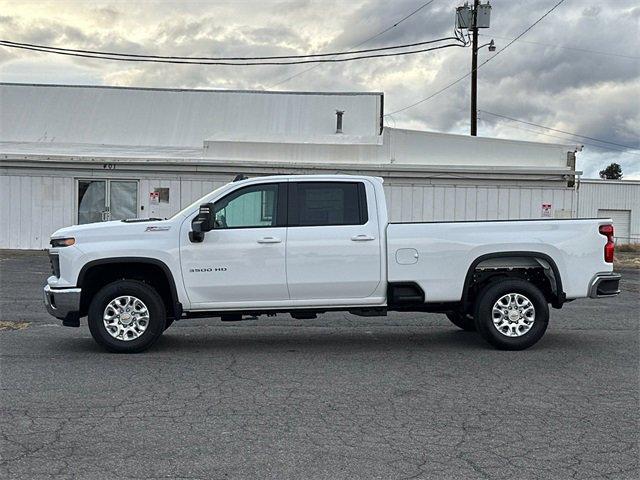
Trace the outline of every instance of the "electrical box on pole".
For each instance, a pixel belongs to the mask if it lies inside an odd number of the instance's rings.
[[[473,21],[472,9],[467,3],[463,6],[456,8],[456,28],[461,29],[468,29],[472,27]]]
[[[470,30],[473,29],[474,23],[474,8],[466,3],[464,5],[456,8],[456,28],[461,29],[466,29]],[[477,8],[476,28],[490,28],[490,22],[491,6],[488,2],[485,4],[479,4]]]
[[[487,4],[482,4],[478,6],[476,16],[476,28],[490,28],[490,22],[491,6],[488,2]]]

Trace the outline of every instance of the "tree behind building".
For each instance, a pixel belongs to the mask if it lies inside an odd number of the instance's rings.
[[[599,172],[600,177],[603,179],[610,179],[615,180],[622,179],[623,175],[621,167],[618,163],[612,163],[604,169]]]

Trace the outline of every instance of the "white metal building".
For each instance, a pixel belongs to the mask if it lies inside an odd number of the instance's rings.
[[[392,221],[502,219],[554,217],[563,218],[578,215],[574,145],[545,144],[396,129],[382,127],[384,96],[380,93],[349,93],[183,90],[14,84],[0,84],[0,248],[46,248],[50,234],[60,227],[76,223],[133,217],[168,216],[241,173],[251,176],[282,173],[356,173],[383,176]],[[336,132],[337,111],[344,112],[342,132]]]
[[[617,180],[590,180],[582,179],[578,191],[578,217],[605,217],[613,220],[616,243],[640,243],[640,181]]]

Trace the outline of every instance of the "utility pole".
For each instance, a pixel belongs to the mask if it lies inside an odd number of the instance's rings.
[[[484,28],[489,28],[491,6],[488,2],[482,5],[481,0],[473,0],[473,7],[467,3],[456,9],[456,28],[460,30],[466,29],[471,32],[472,37],[471,44],[472,56],[471,79],[471,93],[470,132],[471,136],[477,136],[477,80],[478,54],[479,50],[486,46],[492,52],[496,50],[493,39],[488,43],[478,46],[479,29]]]
[[[471,109],[470,116],[471,124],[470,135],[473,136],[477,136],[477,68],[478,46],[478,9],[480,4],[480,0],[474,0],[474,4],[472,14],[472,24],[471,28],[472,32],[472,59],[471,82]]]

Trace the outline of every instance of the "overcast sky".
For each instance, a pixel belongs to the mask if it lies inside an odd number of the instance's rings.
[[[348,49],[392,25],[426,2],[422,0],[280,1],[54,1],[0,1],[0,39],[73,48],[184,56],[297,54]],[[479,70],[479,109],[623,145],[640,148],[640,7],[637,0],[567,0],[519,41]],[[384,91],[386,112],[392,112],[426,97],[470,71],[470,49],[454,48],[410,56],[321,65],[310,69],[308,65],[252,67],[140,64],[82,59],[0,48],[0,80],[7,82],[55,83],[198,88],[350,91]],[[469,132],[469,79],[410,110],[385,118],[388,126],[460,133]],[[425,40],[451,35],[455,9],[462,1],[434,0],[432,4],[391,30],[360,47],[365,48]],[[555,4],[557,0],[492,0],[491,28],[482,31],[482,41],[494,38],[499,50]],[[480,114],[479,135],[573,144],[598,143]],[[640,150],[622,152],[585,144],[578,166],[590,178],[611,162],[621,163],[626,178],[640,179]],[[480,62],[492,55],[486,48],[480,51]]]

